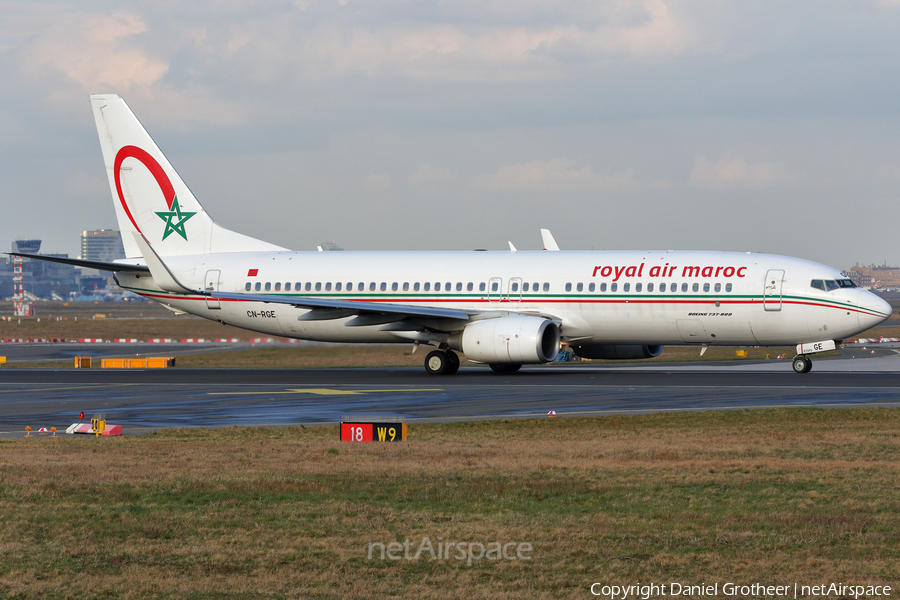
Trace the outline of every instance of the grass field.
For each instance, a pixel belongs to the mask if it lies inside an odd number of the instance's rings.
[[[337,427],[256,429],[182,430],[122,438],[0,439],[0,596],[11,598],[588,598],[591,583],[825,583],[900,584],[900,410],[868,408],[840,410],[796,409],[413,425],[406,444],[350,444],[337,441]],[[426,551],[418,560],[382,560],[377,549],[369,560],[369,543],[411,542],[412,555],[426,537],[432,541],[530,543],[529,560],[432,560]]]

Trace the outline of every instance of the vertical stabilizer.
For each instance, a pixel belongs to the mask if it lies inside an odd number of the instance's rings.
[[[233,252],[284,250],[280,247],[225,229],[215,223],[202,207],[121,97],[110,95],[91,95],[91,102],[125,251],[128,257],[138,257],[142,254],[133,234],[138,233],[146,239],[156,253],[162,256]]]

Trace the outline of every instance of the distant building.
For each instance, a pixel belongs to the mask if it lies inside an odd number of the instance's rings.
[[[108,262],[118,259],[125,258],[125,254],[123,245],[119,231],[108,229],[100,229],[98,230],[92,230],[82,231],[81,236],[81,259]]]
[[[22,257],[22,271],[23,287],[26,292],[38,297],[48,299],[54,296],[64,297],[77,289],[78,281],[78,274],[74,266],[29,259]],[[0,262],[0,297],[5,298],[10,297],[13,293],[13,283],[14,257],[7,256],[6,261]],[[40,253],[41,240],[35,239],[20,239],[12,242],[11,253],[21,252],[36,254]],[[68,257],[68,254],[47,254],[47,256]]]
[[[334,239],[330,242],[324,242],[320,247],[325,251],[343,251],[345,248],[337,246],[336,241]]]
[[[900,288],[900,267],[893,267],[885,265],[874,265],[862,266],[858,264],[845,272],[847,276],[859,286],[865,288],[883,289],[883,290]]]

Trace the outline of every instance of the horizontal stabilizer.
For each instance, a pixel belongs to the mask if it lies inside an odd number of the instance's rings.
[[[88,268],[112,272],[123,272],[128,271],[145,272],[149,272],[149,268],[144,265],[130,263],[110,262],[87,260],[64,257],[59,257],[18,252],[16,253],[4,253],[13,256],[19,256],[33,259],[70,265],[84,268]]]

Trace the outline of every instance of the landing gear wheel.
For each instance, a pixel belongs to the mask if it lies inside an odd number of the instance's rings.
[[[796,356],[793,360],[792,366],[794,371],[797,373],[807,373],[811,370],[812,366],[812,361],[808,358],[804,356]]]
[[[460,365],[460,361],[459,356],[455,353],[448,350],[446,353],[449,360],[449,364],[445,374],[450,375],[455,374],[459,369]]]
[[[433,375],[441,375],[447,373],[451,364],[451,360],[446,352],[438,350],[436,350],[429,353],[426,357],[424,365],[427,372]]]
[[[509,373],[518,371],[522,365],[518,364],[489,364],[490,368],[495,372],[500,373]]]

